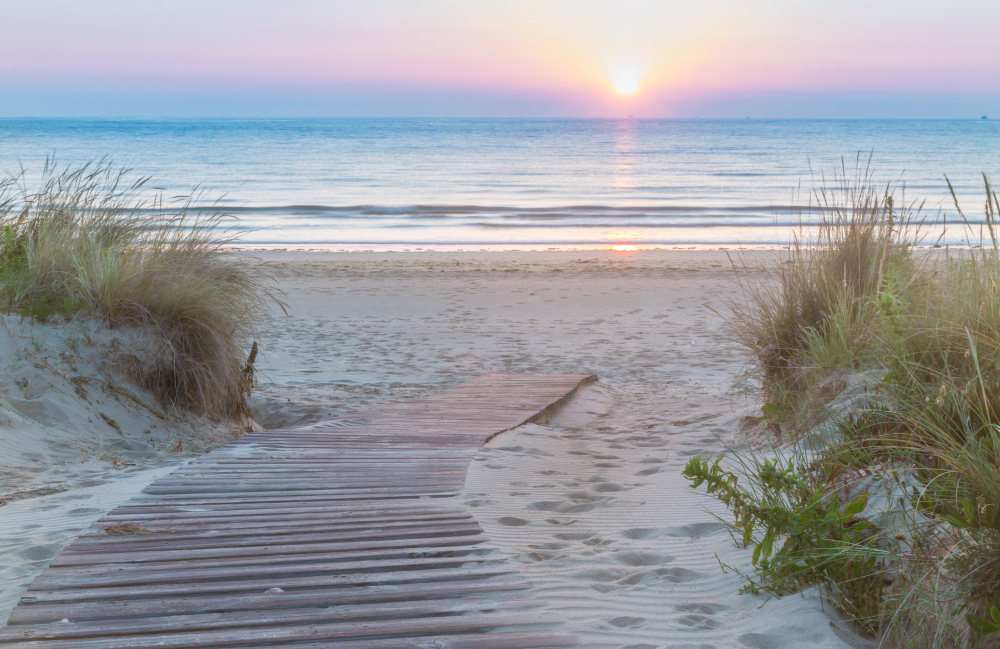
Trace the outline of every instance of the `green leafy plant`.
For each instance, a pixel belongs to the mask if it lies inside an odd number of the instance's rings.
[[[779,404],[769,403],[765,403],[761,408],[762,414],[762,418],[767,419],[772,419],[781,414],[781,410]]]
[[[740,487],[740,475],[721,467],[722,456],[713,459],[694,456],[688,462],[683,472],[695,488],[705,484],[707,492],[725,504],[735,517],[731,527],[740,536],[745,547],[755,545],[751,559],[756,573],[747,577],[746,590],[762,590],[778,596],[820,583],[829,587],[836,605],[871,633],[876,631],[881,610],[884,566],[876,542],[879,530],[875,525],[857,517],[868,506],[865,494],[842,507],[836,493],[829,493],[790,459],[784,466],[765,458],[744,475],[751,488]]]
[[[39,296],[30,300],[19,309],[19,313],[23,317],[33,318],[39,322],[46,323],[56,310],[45,296]]]
[[[987,635],[997,633],[1000,629],[1000,602],[990,605],[988,611],[989,619],[970,614],[966,614],[966,619],[971,629],[975,632],[982,635]]]

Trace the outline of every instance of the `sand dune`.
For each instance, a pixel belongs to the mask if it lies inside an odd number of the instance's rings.
[[[239,428],[170,409],[165,410],[152,395],[126,380],[114,367],[115,347],[127,350],[144,345],[142,332],[110,329],[96,321],[42,324],[15,316],[0,316],[0,626],[4,625],[16,601],[31,582],[70,541],[106,513],[139,492],[145,485],[197,454],[234,438]]]

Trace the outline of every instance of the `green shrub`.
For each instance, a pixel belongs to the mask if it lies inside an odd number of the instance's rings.
[[[837,496],[791,460],[783,467],[767,459],[747,467],[742,476],[721,467],[722,456],[713,460],[695,456],[688,461],[683,473],[695,488],[705,484],[707,492],[725,504],[736,518],[730,527],[741,536],[744,547],[755,545],[751,559],[755,574],[745,576],[748,590],[762,590],[778,596],[812,585],[828,585],[834,603],[869,632],[875,634],[881,616],[883,599],[884,552],[877,547],[878,527],[857,517],[867,505],[867,494],[842,507]],[[748,490],[738,485],[741,477],[752,486]]]

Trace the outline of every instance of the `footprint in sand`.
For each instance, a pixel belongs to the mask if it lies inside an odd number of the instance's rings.
[[[673,561],[675,557],[647,552],[620,552],[614,556],[616,561],[625,565],[636,567],[662,565]]]
[[[663,534],[665,530],[658,528],[632,528],[622,531],[622,536],[628,539],[639,540],[643,540],[655,538]]]
[[[530,503],[526,508],[538,511],[542,511],[560,513],[580,513],[589,511],[598,506],[598,503],[586,503],[578,504],[571,501],[541,501]]]
[[[646,624],[646,619],[641,617],[621,616],[609,620],[610,624],[618,628],[640,628]]]
[[[739,636],[735,639],[743,646],[753,649],[779,649],[782,644],[779,638],[770,635],[757,633],[747,633]]]
[[[546,561],[566,556],[564,555],[559,555],[552,553],[530,552],[532,553],[523,553],[512,557],[513,560],[520,563],[534,563]]]
[[[709,617],[697,614],[689,614],[678,619],[678,623],[686,627],[696,630],[706,631],[716,629],[723,624]]]
[[[553,535],[553,537],[560,540],[573,541],[584,541],[595,536],[595,533],[583,532],[578,532],[574,533],[558,533]]]
[[[47,561],[52,559],[61,551],[63,546],[60,544],[52,544],[50,545],[37,545],[26,548],[18,553],[19,556],[30,561]]]
[[[619,584],[631,586],[655,584],[657,583],[666,582],[677,584],[695,581],[704,577],[702,573],[678,567],[672,568],[664,568],[643,572],[635,573],[618,581]]]
[[[692,538],[700,537],[713,532],[724,529],[726,525],[720,522],[703,522],[699,523],[694,523],[682,526],[668,528],[667,532],[670,536]]]
[[[658,468],[651,468],[643,470],[637,472],[636,475],[641,476],[645,476],[652,475],[659,472],[661,470]]]
[[[540,457],[551,457],[552,454],[536,448],[526,448],[519,446],[512,447],[501,447],[497,450],[518,453]]]
[[[514,517],[503,517],[497,520],[497,522],[502,525],[509,526],[523,526],[529,524],[529,521],[520,518]]]
[[[583,581],[606,583],[615,582],[628,576],[629,573],[623,569],[615,569],[595,568],[578,572],[573,575],[576,579]]]
[[[718,613],[729,609],[729,607],[721,604],[701,603],[691,603],[687,604],[675,606],[678,611],[686,612],[699,613],[703,615],[714,615]]]
[[[703,578],[705,575],[699,572],[679,567],[673,567],[654,571],[658,576],[662,576],[664,580],[673,583],[685,583]]]

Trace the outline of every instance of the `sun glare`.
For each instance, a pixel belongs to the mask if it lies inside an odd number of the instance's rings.
[[[614,251],[635,251],[637,250],[636,246],[628,244],[621,244],[617,245],[614,245],[613,248]]]
[[[622,66],[615,69],[613,73],[613,84],[616,91],[622,95],[631,95],[639,89],[640,73],[638,69],[632,66]]]

